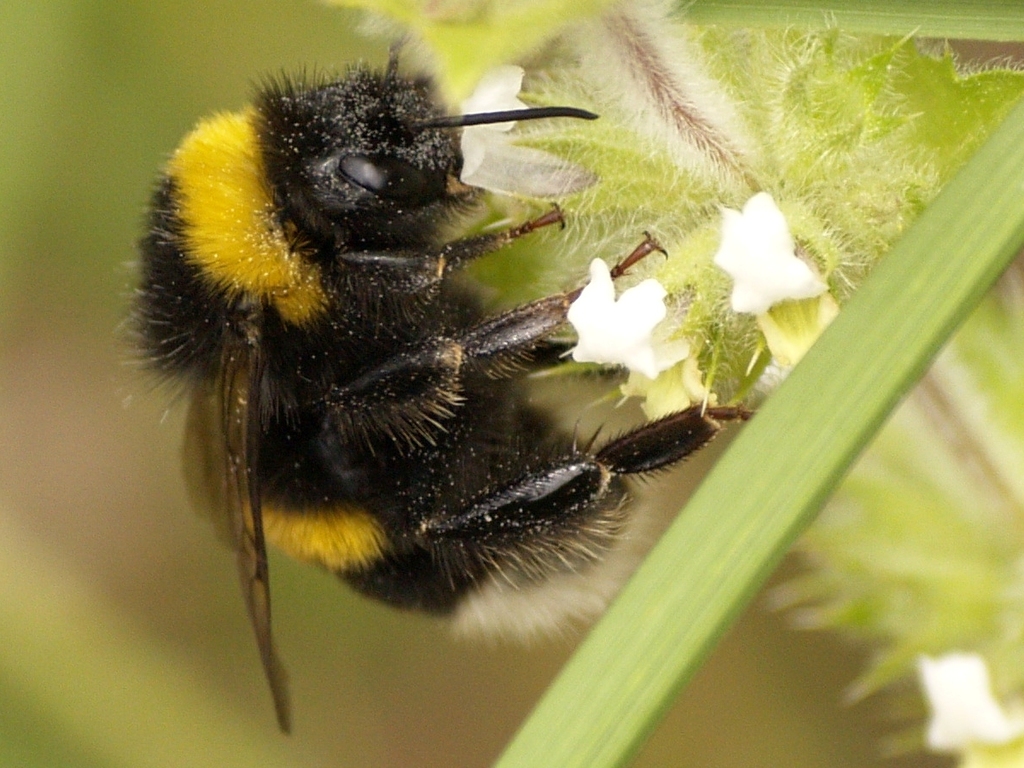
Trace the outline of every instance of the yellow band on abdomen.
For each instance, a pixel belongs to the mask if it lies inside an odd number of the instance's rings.
[[[168,164],[168,174],[175,184],[188,258],[200,268],[207,279],[233,299],[244,295],[271,303],[286,322],[302,325],[325,309],[326,301],[318,267],[303,257],[295,243],[290,242],[274,214],[273,198],[267,184],[254,123],[254,113],[251,109],[242,112],[218,115],[201,122],[184,140]]]
[[[366,567],[382,557],[387,545],[387,538],[382,528],[372,515],[360,509],[348,507],[293,511],[284,511],[272,506],[264,506],[262,516],[265,539],[299,561],[318,563],[333,571],[348,571]]]

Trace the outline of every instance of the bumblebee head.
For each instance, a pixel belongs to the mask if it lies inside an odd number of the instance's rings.
[[[434,232],[439,215],[465,197],[467,190],[454,183],[462,167],[457,132],[427,127],[427,122],[443,116],[426,81],[399,78],[391,69],[384,73],[356,69],[340,80],[310,85],[285,80],[265,88],[256,104],[259,138],[267,177],[283,219],[294,223],[302,233],[358,246],[362,242],[416,242],[418,231]]]
[[[324,236],[335,245],[416,245],[430,241],[443,214],[476,193],[458,180],[462,165],[458,129],[468,126],[551,117],[593,118],[597,116],[575,108],[549,107],[453,116],[443,113],[427,79],[409,79],[398,76],[396,57],[383,73],[356,68],[340,79],[312,85],[285,79],[264,88],[256,104],[257,126],[266,173],[283,220],[292,222],[304,235],[314,240]]]
[[[273,304],[286,321],[301,324],[323,313],[327,300],[321,278],[323,267],[332,267],[341,253],[364,250],[415,249],[436,245],[445,218],[476,193],[458,179],[462,166],[458,129],[466,126],[554,116],[595,117],[579,109],[554,107],[454,116],[445,115],[426,80],[398,77],[394,63],[382,73],[357,68],[340,79],[312,82],[282,78],[261,88],[253,108],[217,115],[200,122],[174,153],[167,166],[165,213],[169,221],[158,229],[174,230],[181,243],[173,243],[200,272],[210,287],[230,302],[244,300]]]

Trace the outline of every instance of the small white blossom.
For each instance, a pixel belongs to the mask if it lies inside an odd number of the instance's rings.
[[[596,183],[596,177],[585,169],[539,149],[514,145],[508,136],[516,122],[510,122],[463,127],[461,139],[463,162],[460,180],[465,184],[500,193],[547,199],[566,195],[586,188]],[[506,65],[497,67],[485,74],[471,96],[461,104],[462,115],[527,109],[528,105],[517,98],[525,73],[520,66]]]
[[[986,664],[982,657],[973,653],[951,653],[938,658],[920,657],[918,666],[920,678],[932,712],[932,717],[927,730],[927,743],[932,749],[946,751],[960,751],[973,744],[998,745],[1013,740],[1024,733],[1024,720],[1007,714],[993,696]]]
[[[714,263],[728,273],[734,280],[731,302],[733,310],[740,313],[761,314],[782,300],[811,298],[824,292],[827,287],[795,253],[795,244],[784,216],[768,193],[760,192],[750,198],[741,212],[723,207],[722,237],[720,247],[714,258]]]
[[[595,259],[590,266],[590,282],[568,310],[568,320],[576,330],[579,340],[572,353],[575,361],[620,365],[654,379],[660,373],[686,357],[688,349],[687,345],[677,345],[664,354],[655,349],[652,334],[655,328],[666,316],[665,289],[657,280],[649,279],[625,291],[616,301],[615,290],[608,266],[601,259]]]
[[[484,75],[471,96],[461,104],[462,114],[473,114],[524,109],[528,106],[517,98],[525,73],[521,66],[508,65],[496,67]],[[505,141],[503,135],[514,127],[514,122],[499,123],[463,128],[461,140],[463,163],[461,179],[465,184],[473,184],[472,178],[481,167],[489,147]]]

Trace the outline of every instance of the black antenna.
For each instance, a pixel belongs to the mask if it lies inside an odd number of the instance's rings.
[[[416,122],[413,127],[424,129],[429,128],[452,128],[491,124],[515,121],[565,117],[588,120],[598,119],[598,115],[582,109],[571,107],[540,107],[532,108],[462,115],[444,116]]]

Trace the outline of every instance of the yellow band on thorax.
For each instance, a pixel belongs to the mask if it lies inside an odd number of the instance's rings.
[[[304,258],[294,242],[289,239],[274,215],[273,199],[268,187],[254,123],[254,112],[250,109],[242,112],[218,115],[201,122],[183,142],[169,162],[168,172],[176,187],[188,256],[215,286],[233,298],[245,295],[271,303],[286,322],[302,325],[325,309],[326,301],[318,267]]]
[[[381,558],[387,546],[387,538],[379,524],[369,513],[357,508],[334,508],[293,511],[284,511],[265,504],[262,517],[265,539],[299,561],[321,564],[336,573],[367,567]]]

